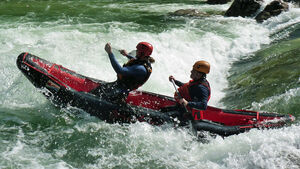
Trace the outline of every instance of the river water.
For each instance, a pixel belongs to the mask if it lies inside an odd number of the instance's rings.
[[[114,81],[116,77],[103,46],[109,41],[114,48],[130,51],[135,49],[136,44],[141,41],[150,42],[154,47],[153,56],[157,62],[153,66],[153,72],[148,82],[140,89],[171,96],[175,90],[168,80],[168,76],[173,75],[177,80],[188,81],[192,64],[198,60],[207,60],[211,65],[211,71],[208,77],[212,90],[212,96],[209,105],[223,108],[244,109],[292,114],[297,118],[300,113],[300,42],[299,38],[300,20],[300,9],[290,3],[290,10],[259,25],[253,18],[225,17],[221,15],[230,7],[230,3],[223,5],[210,5],[198,0],[172,0],[167,1],[153,0],[128,0],[124,1],[106,0],[1,0],[0,5],[0,133],[0,168],[154,168],[185,169],[196,168],[235,169],[272,168],[300,168],[300,138],[298,121],[291,125],[281,129],[263,130],[252,130],[246,133],[225,138],[217,137],[206,143],[199,142],[188,129],[174,129],[169,126],[156,127],[143,123],[126,125],[108,124],[80,110],[60,109],[52,105],[21,73],[15,65],[16,57],[23,52],[29,52],[45,59],[62,65],[83,75],[107,81]],[[173,16],[168,13],[181,9],[196,9],[211,14],[206,17],[195,17]],[[119,62],[125,62],[126,58],[117,55]]]

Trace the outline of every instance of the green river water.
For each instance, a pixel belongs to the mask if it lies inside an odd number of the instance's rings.
[[[289,10],[258,25],[253,18],[223,17],[222,14],[229,8],[231,3],[220,5],[210,5],[201,0],[73,0],[0,0],[0,168],[81,168],[120,168],[187,169],[212,168],[217,169],[290,168],[300,168],[300,138],[298,121],[300,113],[300,9],[291,3]],[[71,108],[60,109],[51,104],[19,71],[15,62],[18,55],[23,52],[29,52],[45,59],[62,65],[83,75],[107,81],[114,81],[116,77],[103,46],[109,41],[116,48],[121,48],[130,51],[135,49],[136,44],[141,41],[151,42],[154,47],[153,56],[157,62],[153,66],[153,72],[148,82],[140,89],[171,96],[175,90],[168,80],[168,76],[172,75],[182,81],[188,81],[192,65],[197,60],[204,59],[211,63],[211,71],[208,77],[213,91],[209,105],[229,109],[245,109],[295,115],[297,121],[291,125],[282,129],[262,130],[252,130],[246,133],[225,138],[218,137],[206,143],[199,142],[188,129],[174,129],[170,126],[155,127],[145,123],[139,123],[127,125],[108,124],[82,111]],[[168,14],[177,10],[191,8],[208,13],[206,17],[173,16]],[[117,56],[119,62],[125,62],[125,58]],[[263,5],[267,5],[268,0]]]

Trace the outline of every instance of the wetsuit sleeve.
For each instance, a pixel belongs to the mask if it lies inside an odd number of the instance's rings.
[[[181,86],[185,84],[177,80],[176,80],[174,81],[177,86],[181,87]]]
[[[112,53],[110,53],[109,55],[108,53],[110,61],[112,66],[116,73],[122,72],[121,71],[122,67],[121,66],[117,61],[115,58],[114,54]]]
[[[142,65],[137,65],[125,67],[121,67],[121,66],[117,61],[113,53],[109,54],[109,56],[111,63],[113,68],[117,74],[119,74],[127,76],[135,76],[143,78],[147,75],[147,71],[145,67]]]
[[[194,108],[202,110],[206,110],[207,106],[208,96],[209,98],[210,93],[209,89],[205,86],[200,84],[196,86],[192,86],[194,87],[190,89],[190,90],[192,101],[188,102],[188,106],[192,108]]]

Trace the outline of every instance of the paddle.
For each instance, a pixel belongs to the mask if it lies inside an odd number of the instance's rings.
[[[136,50],[133,50],[127,54],[130,56],[135,57],[136,53]],[[111,47],[112,49],[121,53],[122,49],[121,49],[117,47]]]
[[[180,99],[184,99],[183,98],[180,94],[177,88],[176,87],[174,80],[175,79],[171,79],[171,81],[175,89],[175,91]],[[192,120],[193,121],[194,121],[193,117],[190,115],[193,114],[189,111],[188,110],[186,106],[184,105],[183,105],[185,113],[188,114],[189,114],[188,119]]]
[[[112,49],[120,52],[122,50],[116,47],[113,47],[111,46]]]
[[[183,98],[180,94],[177,88],[176,87],[175,83],[173,79],[171,79],[171,81],[175,89],[175,91],[180,99],[184,99]],[[188,113],[188,110],[185,105],[183,105],[185,112]]]

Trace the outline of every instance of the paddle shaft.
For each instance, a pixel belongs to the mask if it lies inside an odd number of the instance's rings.
[[[122,49],[114,48],[116,47],[111,47],[112,49],[120,52],[121,50]]]
[[[196,120],[192,117],[192,114],[187,108],[185,105],[183,105],[185,113],[189,114],[188,115],[188,116],[185,117],[193,122]],[[180,94],[177,88],[176,87],[175,83],[173,79],[171,79],[171,81],[175,89],[177,94],[180,99],[184,99],[183,98]]]
[[[177,94],[180,99],[184,99],[183,98],[180,94],[177,88],[173,79],[171,79],[171,81],[175,89]],[[188,113],[189,112],[185,105],[183,105],[184,108],[186,113]]]
[[[136,50],[132,50],[134,51],[129,52],[128,55],[129,56],[134,57],[136,54]],[[115,47],[111,47],[112,49],[117,51],[120,52],[123,50]]]

